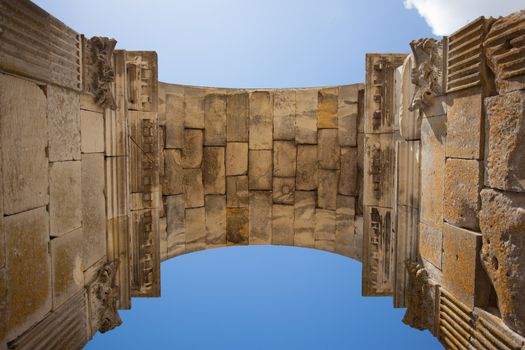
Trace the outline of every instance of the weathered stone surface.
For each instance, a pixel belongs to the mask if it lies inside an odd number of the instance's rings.
[[[251,151],[253,149],[258,150],[268,150],[272,149],[272,141],[273,127],[272,123],[273,119],[273,105],[271,93],[266,91],[255,91],[250,94],[250,102],[249,106],[250,110],[249,117],[249,147]]]
[[[358,251],[362,248],[357,243],[354,227],[355,207],[355,199],[354,197],[338,195],[337,198],[336,221],[335,244],[335,252],[355,259],[359,256]]]
[[[436,267],[441,270],[442,264],[442,250],[443,240],[442,225],[438,228],[428,225],[424,223],[420,222],[419,227],[419,250],[422,258],[426,259],[429,262]]]
[[[186,87],[184,89],[184,128],[200,129],[204,129],[204,102],[205,90],[200,88]]]
[[[408,289],[408,273],[406,263],[408,261],[417,261],[419,253],[418,251],[419,229],[419,210],[420,209],[398,204],[396,209],[397,217],[397,224],[395,244],[396,257],[395,272],[394,299],[394,307],[407,307],[407,298],[410,292]]]
[[[297,161],[296,184],[296,188],[299,190],[313,190],[317,189],[318,183],[318,172],[317,149],[317,145],[297,145]]]
[[[249,189],[260,190],[272,190],[272,151],[268,150],[258,150],[254,151],[250,150],[249,153]]]
[[[49,145],[49,161],[80,160],[80,98],[78,93],[71,90],[64,89],[53,85],[47,85],[47,97],[48,101],[47,106]]]
[[[481,190],[483,182],[483,174],[482,163],[476,160],[471,160],[455,159],[449,158],[446,162],[446,167],[444,183],[444,187],[446,188],[444,202],[444,213],[446,221],[457,226],[477,230],[479,229],[478,213],[480,209],[481,205],[479,194]]]
[[[82,153],[97,153],[104,152],[104,119],[103,114],[84,110],[80,110],[80,114],[81,136],[81,147]]]
[[[404,316],[402,322],[414,328],[421,330],[434,330],[436,315],[437,292],[435,286],[430,278],[430,275],[423,265],[409,260],[406,267],[408,278],[407,289],[408,293],[407,298],[407,311]]]
[[[249,242],[249,208],[227,208],[226,219],[226,223],[227,245],[247,245]]]
[[[49,206],[50,226],[50,236],[59,236],[80,227],[82,219],[81,202],[81,161],[67,161],[61,162],[51,163],[49,169],[49,184],[50,202]]]
[[[293,246],[294,242],[294,205],[284,205],[274,204],[272,207],[272,245],[284,245]]]
[[[247,208],[249,200],[248,180],[248,176],[227,176],[227,207],[243,207]]]
[[[248,142],[248,134],[249,126],[248,128],[249,102],[249,94],[247,93],[231,94],[227,96],[227,128],[226,133],[228,142]]]
[[[248,170],[248,143],[240,143],[228,142],[226,146],[226,176],[237,175],[243,175],[247,174]]]
[[[83,154],[81,168],[82,206],[82,224],[84,239],[83,250],[84,267],[87,268],[91,266],[103,257],[106,253],[106,231],[105,190],[105,167],[104,154],[98,153],[96,154]]]
[[[4,267],[0,269],[0,300],[2,300],[0,303],[0,310],[1,314],[0,319],[0,345],[3,349],[7,348],[6,330],[7,314],[7,287],[8,289],[7,283],[6,268]]]
[[[173,148],[182,149],[184,145],[184,91],[182,90],[178,93],[166,93],[166,110],[165,114],[166,122],[166,148]]]
[[[341,171],[339,181],[339,193],[346,195],[357,195],[357,163],[358,151],[357,147],[341,147]]]
[[[7,340],[12,340],[40,320],[51,310],[52,304],[51,269],[48,247],[49,238],[48,215],[44,207],[35,209],[3,218],[6,232],[7,263],[7,308],[6,312],[7,318]]]
[[[273,176],[286,177],[294,177],[296,170],[296,149],[295,142],[291,141],[274,141],[273,158]]]
[[[272,192],[268,191],[250,191],[249,206],[249,244],[271,244],[272,230]]]
[[[396,144],[397,148],[396,152],[397,164],[397,179],[398,186],[397,201],[399,205],[408,206],[412,208],[419,208],[420,170],[420,141],[398,141]]]
[[[160,217],[159,220],[159,242],[160,258],[161,262],[166,261],[168,258],[168,248],[167,227],[167,218],[165,217]]]
[[[226,142],[226,98],[224,95],[210,94],[205,97],[204,104],[205,133],[204,138],[205,145],[212,146],[223,146]]]
[[[201,169],[183,169],[183,177],[185,200],[185,204],[186,208],[204,207],[204,190],[202,178],[202,173]]]
[[[206,244],[215,246],[222,245],[226,245],[226,196],[222,195],[208,195],[205,199],[206,230]]]
[[[67,300],[84,287],[84,267],[82,259],[83,241],[83,236],[82,227],[60,237],[51,240],[50,245],[50,249],[52,265],[53,297],[53,310],[55,310]]]
[[[412,82],[412,70],[415,64],[413,55],[409,55],[405,60],[402,67],[401,86],[399,106],[399,127],[401,136],[406,140],[416,140],[421,138],[421,116],[422,114],[418,108],[411,108],[413,98],[415,93],[415,86]]]
[[[335,247],[336,245],[335,241],[336,221],[336,212],[332,210],[317,209],[315,213],[315,242],[314,247],[318,249],[330,251],[335,251]]]
[[[481,192],[482,204],[482,209],[480,213],[480,225],[483,237],[481,260],[492,282],[498,297],[498,305],[503,320],[507,326],[521,334],[525,334],[525,303],[523,299],[523,290],[525,290],[525,276],[523,272],[525,268],[525,241],[524,237],[525,227],[525,195],[519,194],[499,192],[491,189],[486,189]]]
[[[164,167],[165,169],[162,186],[162,195],[171,195],[183,193],[183,182],[182,175],[183,171],[181,161],[181,153],[182,153],[180,149],[163,149],[164,158]]]
[[[225,162],[225,147],[204,147],[203,181],[204,185],[204,194],[226,194]]]
[[[316,201],[316,193],[312,191],[297,191],[295,195],[294,216],[294,228],[295,232],[294,239],[294,246],[314,247],[315,239],[314,232],[315,234],[315,223]]]
[[[295,186],[295,178],[285,178],[273,177],[273,202],[280,204],[294,204]]]
[[[453,101],[448,109],[447,120],[446,155],[448,157],[471,159],[481,159],[483,156],[483,118],[481,89],[471,89],[453,94],[451,100]]]
[[[319,169],[319,186],[317,191],[318,195],[318,207],[320,208],[334,210],[336,209],[336,204],[338,188],[339,175],[339,171],[335,170],[329,170]]]
[[[317,144],[317,99],[318,91],[315,89],[296,90],[296,133],[295,138],[297,143],[302,144]]]
[[[393,202],[394,186],[395,147],[393,133],[386,133],[384,134],[367,134],[365,138],[365,145],[363,167],[363,188],[364,204],[369,205],[383,207],[391,207]]]
[[[206,235],[205,212],[205,207],[199,208],[190,208],[185,210],[185,234],[186,252],[190,252],[198,250],[206,249]]]
[[[508,94],[485,99],[488,123],[488,147],[487,172],[488,176],[487,181],[489,186],[503,190],[521,192],[525,192],[525,141],[525,92],[521,91],[517,91]]]
[[[46,98],[42,90],[35,84],[27,81],[2,74],[0,74],[0,112],[2,155],[4,206],[4,214],[8,215],[48,204],[48,160],[46,155],[47,139]]]
[[[202,130],[188,129],[184,129],[184,145],[182,155],[182,167],[186,169],[193,168],[199,168],[201,165],[203,157],[203,134]]]
[[[318,129],[327,128],[338,128],[338,120],[337,116],[338,110],[338,88],[325,88],[318,91],[318,97],[317,125]]]
[[[166,201],[167,211],[166,209],[167,219],[167,239],[168,245],[167,250],[168,258],[185,252],[185,204],[184,195],[168,196]]]
[[[337,113],[338,119],[337,126],[338,124],[338,138],[340,146],[346,146],[353,147],[357,146],[357,129],[358,107],[358,85],[349,85],[339,87],[338,109]]]
[[[295,140],[295,102],[296,94],[295,90],[276,90],[274,93],[273,125],[273,136],[274,140]]]
[[[319,130],[318,142],[318,157],[319,167],[322,169],[340,169],[340,149],[338,141],[338,131],[334,129],[325,130],[324,129]]]

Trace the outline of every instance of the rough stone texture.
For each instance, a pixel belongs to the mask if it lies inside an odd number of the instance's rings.
[[[225,147],[205,147],[204,150],[203,176],[204,190],[204,194],[226,194],[225,162]]]
[[[274,204],[272,207],[272,245],[283,245],[294,246],[294,205],[284,205]]]
[[[239,94],[234,94],[227,96],[227,128],[226,133],[228,142],[248,142],[248,134],[249,126],[248,128],[249,102],[249,93],[241,93]]]
[[[78,93],[71,90],[64,89],[53,85],[47,85],[47,97],[48,101],[47,106],[49,144],[49,161],[80,160],[80,98]]]
[[[191,252],[197,250],[201,250],[206,248],[206,235],[205,212],[205,207],[199,208],[187,208],[185,212],[185,238],[186,252]]]
[[[393,191],[395,174],[395,153],[394,134],[390,133],[376,134],[366,134],[363,166],[363,188],[364,204],[369,205],[387,208],[392,206],[395,191]]]
[[[206,242],[208,246],[212,245],[216,246],[221,245],[226,245],[226,196],[222,195],[208,195],[205,199],[206,231]]]
[[[340,146],[348,146],[353,147],[357,146],[357,129],[358,107],[358,85],[351,85],[347,86],[342,86],[339,88],[338,109],[337,115],[338,117],[338,138]]]
[[[50,257],[48,251],[49,236],[48,229],[48,215],[44,207],[5,217],[4,221],[6,233],[7,261],[7,311],[7,340],[12,340],[40,320],[51,310],[52,302],[51,272]]]
[[[272,151],[268,150],[259,150],[255,151],[249,150],[249,190],[272,190]]]
[[[186,169],[193,168],[199,168],[201,165],[203,157],[203,134],[202,130],[188,129],[184,129],[184,144],[182,156],[182,167]]]
[[[325,88],[318,91],[318,97],[317,125],[318,129],[325,128],[338,128],[338,120],[337,116],[338,110],[338,88]]]
[[[480,89],[469,89],[452,95],[452,103],[448,109],[447,120],[446,155],[448,157],[471,159],[481,159],[483,156],[483,121],[482,98]]]
[[[490,187],[497,188],[503,190],[518,192],[525,192],[525,142],[522,141],[525,139],[525,91],[516,91],[505,95],[492,97],[485,100],[486,106],[488,130],[487,182]]]
[[[318,155],[319,167],[322,169],[340,169],[340,149],[338,141],[338,131],[335,129],[321,129],[319,131],[318,142]]]
[[[317,191],[318,195],[318,207],[320,208],[334,210],[336,209],[337,191],[338,190],[339,172],[336,170],[329,170],[319,169],[319,186]]]
[[[210,94],[205,97],[204,106],[204,114],[205,124],[204,141],[205,145],[212,146],[222,146],[226,144],[226,97],[223,95]]]
[[[181,163],[181,153],[182,153],[180,149],[164,149],[164,169],[165,169],[162,186],[162,195],[171,195],[183,193],[183,180],[181,175],[183,171]]]
[[[168,258],[168,248],[167,227],[167,218],[165,217],[160,217],[159,220],[159,242],[160,258],[161,262],[166,261]]]
[[[314,247],[315,239],[314,232],[315,234],[315,223],[316,201],[316,193],[312,191],[298,191],[295,193],[294,222],[294,228],[295,232],[294,239],[294,246]]]
[[[166,94],[166,110],[165,114],[166,124],[166,148],[173,148],[182,149],[184,145],[184,90],[177,94]]]
[[[248,189],[248,176],[228,176],[227,179],[227,207],[243,207],[247,208],[249,200]]]
[[[250,191],[249,206],[249,244],[270,244],[272,235],[272,193],[269,191]]]
[[[397,201],[399,205],[407,206],[413,208],[419,208],[420,192],[420,166],[421,158],[420,153],[421,145],[420,141],[399,141],[396,143],[397,167]]]
[[[249,106],[250,110],[249,119],[249,146],[250,150],[254,149],[259,150],[268,150],[272,149],[272,141],[273,127],[272,123],[273,117],[273,107],[272,96],[270,92],[260,91],[250,93],[250,102]]]
[[[66,161],[62,162],[51,163],[49,167],[49,182],[50,202],[49,206],[50,226],[50,236],[59,236],[80,227],[82,219],[81,200],[81,161]]]
[[[81,110],[80,113],[81,137],[81,147],[82,153],[97,153],[104,152],[104,118],[103,114],[85,110]]]
[[[228,142],[226,146],[226,176],[237,175],[243,175],[247,174],[248,168],[248,143],[240,143]]]
[[[52,265],[53,310],[55,310],[67,300],[84,287],[84,268],[82,256],[83,244],[83,236],[82,227],[69,233],[57,238],[51,240],[50,245],[50,249]]]
[[[183,169],[183,177],[185,200],[185,204],[186,208],[204,207],[204,190],[202,178],[202,173],[201,169]]]
[[[273,151],[273,176],[284,177],[294,177],[296,170],[296,147],[294,141],[275,141]]]
[[[481,205],[479,194],[481,190],[483,182],[483,170],[481,162],[474,160],[453,159],[449,158],[446,162],[446,167],[444,185],[446,189],[444,201],[444,213],[446,221],[457,226],[477,230],[479,229],[478,213]]]
[[[105,205],[106,201],[105,196],[105,167],[104,154],[97,154],[83,154],[81,167],[82,207],[82,225],[84,238],[83,249],[84,267],[87,268],[93,265],[106,254],[106,218]]]
[[[200,129],[204,129],[204,96],[205,92],[202,88],[184,87],[184,128]]]
[[[354,258],[357,258],[357,247],[360,251],[361,247],[356,244],[356,236],[354,230],[355,204],[355,199],[354,197],[338,195],[337,199],[336,220],[335,245],[335,251],[340,254]]]
[[[428,225],[424,223],[420,222],[419,227],[419,250],[422,258],[426,259],[429,262],[436,267],[441,270],[442,266],[442,253],[443,240],[442,225],[438,228]]]
[[[278,90],[274,92],[273,128],[273,136],[274,140],[295,140],[295,102],[296,94],[295,90]]]
[[[421,138],[421,113],[419,109],[411,108],[412,101],[415,93],[415,86],[412,82],[412,70],[415,64],[413,55],[411,54],[406,58],[402,67],[401,85],[400,90],[401,88],[399,99],[399,127],[401,136],[406,140],[416,140]]]
[[[330,251],[335,251],[336,244],[335,240],[336,224],[336,212],[332,210],[317,209],[315,215],[315,242],[314,247],[318,249]]]
[[[295,184],[295,178],[283,178],[273,177],[273,202],[280,204],[294,204]]]
[[[227,208],[226,224],[227,244],[230,245],[247,245],[249,242],[249,208]]]
[[[521,334],[525,334],[525,303],[523,299],[523,290],[525,290],[525,249],[525,195],[501,192],[489,189],[481,191],[482,209],[480,213],[480,225],[483,237],[481,260],[492,282],[498,297],[498,303],[502,318],[506,325]]]
[[[48,204],[48,160],[46,155],[47,139],[46,98],[43,92],[36,84],[9,76],[0,73],[0,112],[2,155],[4,206],[4,214],[8,215]]]
[[[295,138],[297,143],[302,144],[317,144],[317,97],[318,91],[315,89],[296,90],[296,133]]]
[[[168,257],[172,257],[179,254],[184,253],[185,249],[185,204],[184,195],[180,195],[172,196],[168,196],[166,202],[167,210],[167,239],[168,245],[167,249]]]
[[[356,147],[342,147],[341,150],[341,171],[339,181],[339,193],[346,195],[357,195],[357,163],[358,151]]]
[[[318,183],[318,172],[317,149],[317,145],[298,145],[297,150],[297,160],[296,183],[296,188],[299,190],[313,190],[317,189]]]

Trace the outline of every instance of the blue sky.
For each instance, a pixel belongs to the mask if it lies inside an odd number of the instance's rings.
[[[173,1],[103,0],[37,0],[35,2],[76,30],[89,36],[96,35],[116,37],[119,48],[131,50],[156,50],[159,56],[159,76],[162,81],[185,84],[230,87],[297,87],[337,85],[364,81],[365,52],[409,52],[409,42],[413,39],[432,36],[432,30],[416,10],[407,10],[401,0],[319,0],[177,0]],[[361,298],[361,264],[346,258],[310,249],[281,247],[230,247],[181,256],[162,264],[162,299],[134,299],[132,311],[121,311],[124,325],[104,335],[97,334],[87,349],[407,349],[441,349],[440,345],[429,333],[414,330],[400,323],[405,310],[393,310],[391,298]]]

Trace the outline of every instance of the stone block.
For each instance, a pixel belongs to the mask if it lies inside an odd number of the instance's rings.
[[[295,142],[291,141],[274,141],[273,158],[273,175],[280,177],[294,177],[296,170],[296,158],[297,152]]]
[[[248,128],[249,102],[249,94],[247,93],[231,94],[227,96],[227,128],[226,133],[228,142],[248,142],[248,134],[249,126]]]
[[[222,195],[207,195],[205,199],[206,230],[206,242],[208,246],[226,245],[226,196]]]
[[[161,262],[166,261],[168,258],[168,248],[167,227],[167,218],[165,217],[160,217],[159,220],[159,240],[160,260]]]
[[[81,167],[82,225],[84,238],[83,249],[84,268],[87,268],[91,266],[103,257],[106,253],[106,223],[105,172],[105,159],[101,152],[96,154],[83,154]]]
[[[82,221],[81,198],[81,161],[66,161],[60,162],[50,163],[49,172],[49,184],[50,202],[49,206],[50,226],[50,236],[59,236],[80,227]]]
[[[186,169],[193,168],[199,168],[201,165],[203,157],[203,134],[202,130],[190,129],[184,129],[184,145],[182,155],[182,167]]]
[[[420,139],[421,135],[420,131],[421,129],[421,113],[419,109],[409,110],[410,107],[415,94],[415,86],[412,82],[412,71],[415,67],[414,55],[409,55],[405,60],[402,67],[402,73],[400,85],[399,110],[399,127],[401,136],[405,140],[415,140]]]
[[[317,105],[318,103],[317,98],[318,93],[317,89],[301,89],[296,91],[296,133],[295,138],[297,143],[302,144],[317,144]]]
[[[204,104],[204,117],[205,121],[204,142],[206,146],[221,146],[225,145],[226,141],[226,96],[214,94],[210,94],[205,97]]]
[[[185,86],[184,89],[184,127],[194,129],[204,129],[204,105],[205,89],[199,88],[189,87]]]
[[[296,94],[295,90],[277,90],[274,92],[273,121],[273,136],[274,140],[295,140],[295,102]]]
[[[273,118],[273,109],[272,94],[267,91],[255,91],[250,94],[249,113],[249,150],[272,150]]]
[[[165,115],[166,121],[166,143],[165,141],[166,148],[173,148],[182,149],[184,146],[184,90],[177,94],[166,94],[166,111]]]
[[[316,193],[312,191],[297,191],[295,195],[294,216],[294,229],[295,233],[294,238],[294,246],[314,247],[315,241],[315,223],[316,201]]]
[[[344,146],[353,147],[357,146],[357,130],[358,108],[358,85],[351,85],[349,86],[342,86],[339,88],[338,109],[337,115],[338,121],[338,137],[340,146]]]
[[[357,174],[358,152],[357,147],[341,147],[341,171],[339,181],[339,193],[346,195],[357,195]]]
[[[205,207],[199,208],[190,208],[185,210],[185,238],[186,252],[190,252],[198,250],[202,250],[206,248],[206,234],[205,211]]]
[[[167,250],[168,258],[185,252],[185,202],[184,195],[180,194],[181,195],[167,196],[166,204],[167,210],[166,209],[167,219],[167,243],[168,245]]]
[[[396,210],[397,216],[396,220],[397,224],[395,244],[396,257],[395,272],[394,297],[394,307],[407,307],[407,299],[410,292],[406,260],[415,261],[419,260],[418,253],[419,223],[419,209],[402,205],[398,205]]]
[[[80,160],[80,100],[79,93],[74,91],[51,85],[47,85],[47,97],[48,101],[47,106],[49,144],[49,161]]]
[[[319,169],[319,184],[317,192],[318,194],[318,207],[320,208],[334,210],[336,209],[336,205],[338,188],[339,175],[339,171],[335,170],[329,170]]]
[[[104,139],[105,135],[104,130],[104,118],[103,114],[91,111],[81,110],[80,113],[81,137],[81,149],[82,153],[99,153],[104,152]]]
[[[272,151],[268,150],[249,150],[249,189],[258,190],[272,190]]]
[[[294,204],[295,184],[295,178],[285,178],[273,177],[273,202],[280,204]]]
[[[47,108],[46,98],[43,92],[36,84],[20,79],[6,75],[0,73],[0,109],[2,164],[3,171],[4,215],[9,215],[48,204],[48,159],[46,155],[47,139],[48,141],[46,112]]]
[[[317,209],[315,215],[315,243],[314,247],[318,249],[330,251],[335,251],[335,243],[336,221],[336,212],[332,210]]]
[[[488,140],[487,177],[486,181],[490,187],[497,188],[503,190],[517,192],[525,192],[525,91],[516,91],[508,94],[493,97],[485,99],[488,125]]]
[[[248,143],[244,143],[228,142],[226,146],[226,176],[239,175],[246,175],[248,171]]]
[[[225,162],[225,147],[205,147],[204,150],[203,176],[204,190],[204,194],[226,194]]]
[[[397,177],[398,186],[397,201],[399,205],[408,206],[412,208],[419,208],[420,169],[420,141],[398,141],[396,144],[397,148],[396,152],[397,156]]]
[[[299,190],[313,190],[317,189],[318,183],[318,172],[317,149],[317,145],[297,145],[297,159],[296,182],[296,188]]]
[[[443,238],[442,225],[438,228],[428,225],[424,223],[420,222],[419,227],[419,250],[422,258],[423,258],[429,262],[437,268],[441,270],[442,268],[442,254]]]
[[[318,100],[317,121],[317,125],[318,129],[327,128],[332,128],[336,129],[338,126],[338,97],[338,88],[323,88],[318,91]]]
[[[183,193],[184,192],[182,175],[183,171],[181,162],[182,160],[182,151],[179,149],[163,149],[164,158],[164,174],[162,186],[162,195],[171,195]]]
[[[249,201],[249,244],[253,245],[256,244],[271,244],[272,230],[272,191],[251,191]]]
[[[335,240],[335,252],[339,254],[354,258],[357,258],[356,245],[356,238],[354,226],[355,210],[355,197],[338,195],[337,198],[336,221]]]
[[[294,205],[284,205],[274,204],[272,207],[272,245],[284,245],[293,246],[294,242]]]
[[[340,169],[340,147],[338,141],[338,131],[335,129],[319,130],[318,142],[318,157],[319,167],[322,169]]]
[[[452,102],[448,109],[447,118],[446,155],[448,157],[470,159],[482,159],[483,155],[483,122],[482,97],[480,88],[466,90],[453,94],[450,99]]]
[[[185,204],[186,208],[204,207],[204,190],[202,178],[202,169],[183,169],[183,179],[185,199]]]
[[[226,219],[226,225],[227,245],[248,245],[249,241],[249,208],[227,208]]]
[[[483,182],[483,173],[482,162],[475,160],[454,159],[450,158],[446,162],[446,167],[444,185],[446,189],[444,199],[444,215],[446,221],[457,226],[477,230],[479,229],[479,224],[478,213],[481,206],[481,202],[479,194],[482,188]]]
[[[247,208],[249,200],[248,180],[248,176],[227,176],[227,207],[243,207]]]
[[[55,310],[67,300],[79,291],[84,288],[84,268],[82,256],[83,246],[83,235],[82,228],[77,229],[62,236],[51,240],[50,243],[50,249],[52,268],[53,310]]]
[[[391,207],[393,202],[394,174],[395,147],[393,133],[387,133],[385,134],[367,134],[365,137],[365,145],[363,165],[363,200],[365,205],[369,205],[383,207]]]
[[[43,318],[51,310],[52,304],[51,266],[48,248],[49,237],[48,214],[43,206],[36,209],[5,217],[4,220],[7,252],[6,259],[7,269],[6,282],[7,286],[6,311],[7,318],[6,322],[7,340],[12,340],[21,334]]]

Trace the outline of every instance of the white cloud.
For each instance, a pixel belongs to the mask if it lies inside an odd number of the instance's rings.
[[[435,35],[449,35],[466,24],[480,16],[491,17],[503,16],[525,8],[525,0],[404,0],[404,6],[408,9],[417,9],[418,13],[425,19]]]

